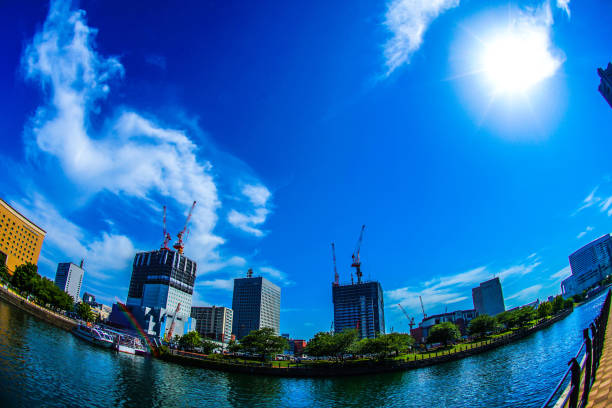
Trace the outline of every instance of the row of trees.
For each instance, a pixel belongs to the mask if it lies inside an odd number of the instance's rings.
[[[178,336],[177,342],[180,347],[187,350],[196,350],[200,351],[205,354],[210,354],[214,352],[219,346],[214,342],[207,339],[202,339],[199,333],[195,331],[192,331],[187,333],[182,336]]]
[[[56,310],[63,310],[68,311],[73,309],[74,305],[74,299],[69,295],[57,287],[50,279],[40,276],[37,271],[37,266],[28,262],[28,263],[17,266],[12,276],[9,273],[5,265],[0,265],[0,278],[4,281],[11,284],[14,288],[22,294],[28,296],[32,296],[37,303],[47,306]]]
[[[346,330],[340,333],[319,332],[314,337],[307,345],[305,352],[308,356],[319,357],[328,356],[339,360],[343,360],[346,354],[367,355],[377,355],[380,359],[392,354],[398,355],[408,350],[414,343],[414,339],[410,335],[398,333],[383,334],[375,338],[366,338],[359,340],[357,330]]]
[[[537,319],[542,319],[556,314],[565,309],[572,308],[574,304],[572,299],[564,299],[561,295],[557,295],[551,302],[542,302],[537,309],[529,306],[518,309],[503,312],[494,317],[486,315],[481,315],[472,320],[468,327],[469,334],[478,337],[482,337],[488,333],[497,331],[508,330],[529,326],[531,322]]]

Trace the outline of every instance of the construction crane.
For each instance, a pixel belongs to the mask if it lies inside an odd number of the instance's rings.
[[[163,234],[164,240],[161,249],[164,249],[169,250],[168,243],[172,240],[171,235],[167,232],[166,225],[166,207],[164,204],[163,209]]]
[[[356,272],[358,283],[361,283],[362,279],[361,265],[360,258],[360,248],[362,243],[363,237],[363,233],[366,225],[362,225],[359,238],[357,242],[356,247],[353,254],[352,255],[352,262],[351,267],[355,267],[356,268]]]
[[[398,305],[406,317],[408,319],[409,323],[410,330],[412,330],[413,326],[417,325],[416,324],[414,320],[414,318],[410,318],[408,314],[401,304],[398,303]]]
[[[173,246],[174,250],[175,248],[179,254],[182,254],[184,249],[184,244],[183,235],[184,235],[186,231],[193,212],[193,210],[196,204],[196,201],[194,201],[191,207],[183,229],[177,234],[177,243]]]
[[[422,298],[423,297],[419,296],[421,306],[424,318],[425,319],[427,318],[427,314],[425,312],[423,304]]]
[[[180,310],[181,303],[179,302],[177,305],[172,322],[166,336],[166,341],[171,341],[174,330],[175,325],[176,321],[177,315]]]
[[[336,259],[335,248],[335,244],[332,242],[331,244],[333,260],[334,272],[334,286],[338,286],[339,284],[339,275],[337,271]]]

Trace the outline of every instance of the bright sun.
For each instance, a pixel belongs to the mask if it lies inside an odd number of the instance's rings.
[[[480,62],[482,69],[496,94],[525,92],[540,81],[553,75],[561,63],[559,59],[554,57],[550,52],[548,33],[538,27],[526,27],[513,27],[502,33],[484,41],[484,46]]]

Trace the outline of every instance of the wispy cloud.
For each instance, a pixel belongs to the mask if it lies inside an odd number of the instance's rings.
[[[466,300],[471,298],[471,288],[476,286],[482,282],[497,276],[503,281],[511,277],[520,277],[532,273],[540,264],[538,256],[534,253],[527,257],[525,261],[497,271],[485,266],[479,267],[452,275],[441,276],[430,280],[417,287],[406,287],[385,291],[385,295],[388,299],[409,309],[416,313],[420,310],[419,295],[423,298],[426,308],[430,309],[442,305],[448,305]]]
[[[571,275],[571,268],[569,265],[555,273],[550,276],[550,278],[555,280],[558,281],[562,280]]]
[[[561,9],[564,10],[568,18],[571,16],[570,10],[569,6],[570,0],[556,0],[556,6]]]
[[[128,270],[136,250],[132,242],[126,235],[104,232],[97,236],[91,237],[80,227],[60,214],[53,204],[46,200],[42,195],[34,193],[31,198],[24,198],[18,201],[11,202],[17,209],[39,225],[44,225],[47,234],[44,241],[57,249],[67,257],[60,262],[77,262],[81,259],[85,259],[85,265],[86,275],[105,280],[120,276],[119,272]]]
[[[196,286],[207,287],[223,290],[232,291],[233,289],[233,279],[215,279],[213,280],[201,280],[197,282]]]
[[[127,198],[141,200],[149,204],[159,195],[170,198],[175,206],[186,214],[191,203],[197,201],[192,220],[187,248],[205,271],[207,262],[214,264],[207,269],[214,269],[222,261],[217,248],[226,241],[214,231],[221,206],[217,184],[212,172],[212,162],[202,158],[200,149],[184,129],[168,126],[166,120],[148,113],[141,113],[124,106],[101,110],[115,82],[124,77],[124,68],[117,57],[104,56],[96,50],[95,41],[97,30],[88,26],[84,11],[71,9],[70,1],[52,1],[48,15],[41,30],[37,32],[23,53],[22,64],[26,77],[44,90],[44,101],[36,110],[24,132],[29,157],[53,166],[59,165],[72,188],[77,188],[81,195],[92,195],[103,192],[114,194],[119,199]],[[256,235],[263,234],[260,228],[269,212],[265,186],[254,180],[252,189],[244,188],[244,213],[249,214],[246,219],[234,218],[235,222]],[[95,254],[108,255],[107,264],[112,264],[114,257],[110,255],[112,244],[122,244],[116,249],[126,252],[133,249],[112,235],[101,237],[98,244],[85,243],[83,251],[75,242],[73,231],[81,228],[73,225],[72,230],[59,228],[52,235],[62,235],[66,240],[57,239],[56,244],[66,254],[85,252],[95,259]],[[92,123],[104,124],[95,128]]]
[[[588,208],[601,201],[601,198],[595,195],[597,192],[600,186],[596,186],[583,201],[580,207],[576,210],[574,214],[575,214],[587,208]]]
[[[521,290],[518,292],[506,298],[506,300],[516,299],[521,300],[527,300],[532,301],[536,299],[531,298],[536,294],[542,289],[542,285],[541,284],[538,284],[531,286]]]
[[[282,287],[283,286],[291,286],[296,283],[288,278],[287,274],[275,268],[268,266],[258,267],[257,269],[261,274],[270,278],[276,283],[280,283]]]
[[[262,185],[245,185],[242,190],[242,195],[246,197],[255,208],[249,214],[232,209],[228,215],[228,221],[231,225],[257,237],[261,237],[265,233],[258,227],[265,222],[270,211],[267,207],[268,201],[271,195],[268,189]]]
[[[586,235],[586,234],[594,229],[593,227],[589,226],[587,226],[585,230],[579,233],[576,238],[579,239]]]
[[[386,76],[390,75],[393,71],[402,65],[409,62],[411,55],[420,48],[423,42],[423,38],[430,24],[441,14],[446,11],[459,5],[459,0],[391,0],[388,5],[384,23],[388,30],[392,33],[392,37],[387,41],[384,47],[384,53],[387,70]]]

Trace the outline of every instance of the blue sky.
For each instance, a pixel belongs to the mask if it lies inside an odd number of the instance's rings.
[[[379,280],[384,288],[386,325],[402,331],[409,328],[397,302],[419,321],[418,295],[422,295],[428,314],[472,307],[471,286],[500,275],[508,308],[560,292],[560,280],[569,275],[567,254],[612,229],[612,174],[609,163],[612,111],[597,91],[597,68],[612,59],[609,45],[612,29],[601,17],[612,15],[612,3],[601,1],[505,1],[413,0],[287,3],[283,2],[189,2],[177,8],[165,2],[82,1],[76,3],[31,1],[0,5],[0,109],[2,196],[48,231],[39,262],[40,273],[53,278],[57,262],[86,260],[84,288],[106,303],[126,298],[134,252],[158,248],[162,240],[162,205],[168,205],[168,229],[174,234],[181,229],[191,201],[198,200],[185,253],[200,263],[194,304],[231,305],[232,278],[245,275],[248,266],[282,286],[281,331],[307,339],[317,331],[329,329],[333,316],[331,297],[332,266],[330,242],[335,242],[341,281],[350,281],[350,258],[362,224],[366,225],[362,254],[364,277]]]

